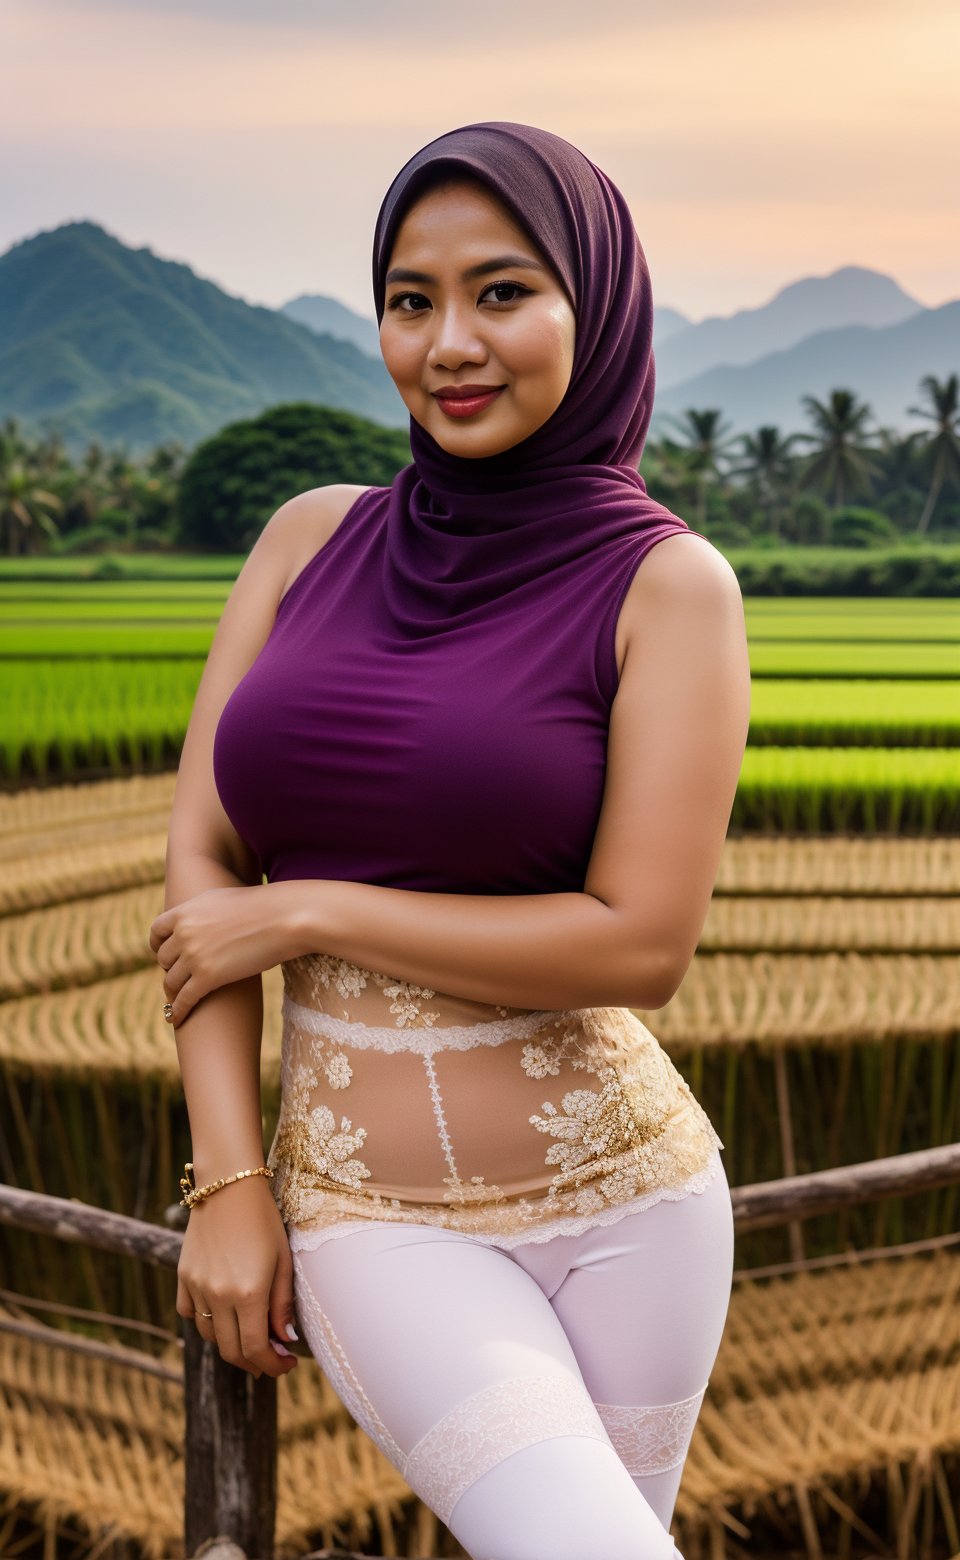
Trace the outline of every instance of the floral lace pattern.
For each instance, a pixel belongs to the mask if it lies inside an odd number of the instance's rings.
[[[650,1476],[675,1468],[685,1460],[707,1385],[688,1398],[672,1404],[639,1407],[598,1403],[596,1407],[614,1446],[630,1474],[635,1477]]]
[[[447,1227],[506,1248],[611,1222],[629,1211],[702,1190],[717,1172],[722,1142],[686,1082],[653,1035],[628,1008],[601,1008],[531,1012],[451,997],[326,954],[308,954],[285,963],[280,1117],[267,1160],[276,1171],[271,1185],[294,1248],[306,1249],[358,1222],[382,1220]]]
[[[441,1015],[439,1010],[424,1010],[421,1003],[434,997],[434,990],[395,978],[381,972],[369,970],[338,957],[319,952],[300,956],[283,964],[284,984],[288,992],[299,982],[305,981],[314,1001],[312,1005],[325,1010],[324,995],[335,993],[350,1003],[361,997],[375,997],[378,993],[390,1003],[379,1003],[381,1012],[386,1005],[386,1016],[392,1015],[394,1027],[430,1027]],[[513,1010],[497,1005],[492,1009],[503,1017]],[[350,1008],[344,1008],[341,1017],[351,1019]],[[475,1007],[487,1008],[486,1004],[471,1004]]]
[[[357,1375],[296,1254],[293,1258],[296,1314],[308,1346],[352,1418],[402,1474],[411,1488],[447,1524],[459,1498],[481,1475],[518,1450],[558,1436],[581,1435],[613,1447],[632,1476],[648,1476],[677,1466],[685,1457],[706,1387],[683,1402],[652,1407],[594,1404],[575,1380],[557,1373],[509,1377],[475,1391],[440,1418],[406,1454],[380,1416]]]
[[[581,1387],[568,1377],[542,1374],[508,1378],[478,1391],[457,1405],[420,1439],[403,1464],[402,1472],[409,1485],[444,1522],[448,1523],[458,1499],[481,1475],[519,1449],[561,1435],[578,1435],[612,1444],[595,1407]]]
[[[561,1235],[576,1235],[596,1227],[606,1227],[631,1214],[645,1210],[663,1201],[678,1201],[705,1190],[722,1166],[716,1153],[704,1169],[690,1176],[676,1188],[658,1187],[620,1204],[615,1204],[598,1213],[556,1217],[523,1227],[519,1233],[481,1234],[474,1232],[467,1237],[474,1241],[508,1251],[524,1244],[540,1244]],[[322,1224],[315,1220],[289,1229],[289,1243],[293,1251],[315,1249],[327,1240],[346,1236],[368,1226],[370,1219],[345,1215],[331,1224]],[[421,1215],[416,1223],[434,1223],[430,1217]]]

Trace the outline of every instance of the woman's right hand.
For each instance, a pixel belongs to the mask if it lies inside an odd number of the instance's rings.
[[[286,1326],[295,1324],[292,1257],[284,1224],[269,1186],[261,1177],[250,1177],[224,1186],[191,1209],[179,1259],[176,1311],[182,1317],[194,1320],[203,1339],[216,1343],[223,1359],[259,1377],[262,1373],[277,1377],[295,1368],[298,1360],[282,1343],[273,1341],[291,1337]],[[201,1316],[202,1311],[212,1312],[212,1319]]]

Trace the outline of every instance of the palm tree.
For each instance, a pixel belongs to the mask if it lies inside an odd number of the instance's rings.
[[[187,453],[182,445],[177,440],[167,440],[166,442],[154,447],[149,453],[143,466],[149,476],[176,479],[187,459]]]
[[[34,538],[42,534],[49,538],[56,538],[59,533],[57,525],[46,511],[60,509],[63,505],[58,497],[38,484],[36,475],[17,455],[12,459],[6,459],[0,469],[0,545],[9,557],[29,552]]]
[[[932,375],[925,376],[920,383],[921,391],[926,392],[932,404],[933,411],[918,407],[907,408],[910,414],[933,420],[937,425],[936,430],[922,448],[923,461],[931,467],[931,484],[926,503],[917,526],[918,535],[925,532],[944,482],[949,478],[960,481],[960,407],[958,403],[958,377],[955,372],[942,384]]]
[[[779,536],[776,502],[790,485],[793,473],[791,450],[798,435],[792,434],[782,439],[777,426],[763,425],[754,434],[742,433],[740,463],[730,466],[729,475],[746,476],[754,485],[764,516],[766,528],[771,535]]]
[[[720,480],[719,461],[736,440],[726,436],[731,432],[729,424],[721,426],[722,412],[718,409],[699,410],[687,407],[682,418],[666,418],[687,442],[679,446],[668,438],[662,440],[663,447],[668,453],[683,452],[687,467],[695,476],[697,500],[697,523],[702,533],[705,527],[707,485]]]
[[[97,439],[88,441],[81,463],[70,467],[65,499],[65,525],[71,530],[77,527],[86,527],[93,524],[103,506],[111,501],[111,478],[108,466],[109,456]]]
[[[879,468],[867,458],[872,451],[869,440],[878,436],[863,426],[873,415],[868,403],[858,402],[853,392],[843,388],[833,390],[827,404],[808,394],[800,399],[817,427],[816,433],[798,433],[794,438],[817,445],[801,474],[801,486],[821,488],[834,506],[840,507],[859,490],[870,494],[872,479],[880,475]]]
[[[16,417],[8,416],[0,427],[0,472],[16,460],[25,460],[29,452],[28,442]]]

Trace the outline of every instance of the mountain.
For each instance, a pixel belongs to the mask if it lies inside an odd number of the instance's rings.
[[[302,294],[281,306],[279,312],[319,334],[328,334],[351,343],[367,355],[380,361],[379,331],[375,320],[358,313],[333,298],[323,294]]]
[[[853,325],[879,327],[899,324],[925,307],[903,291],[892,278],[862,267],[845,266],[824,277],[807,277],[782,288],[769,302],[757,308],[740,310],[727,317],[711,316],[668,334],[657,352],[657,394],[715,367],[750,363],[773,352],[786,349],[817,332]]]
[[[885,327],[853,326],[816,332],[786,350],[772,352],[743,367],[723,364],[664,390],[658,382],[650,433],[653,438],[669,430],[664,421],[690,408],[719,408],[734,432],[753,431],[762,424],[778,426],[782,433],[813,430],[800,398],[806,393],[826,401],[834,388],[848,388],[869,404],[878,423],[903,433],[926,426],[908,416],[907,406],[923,403],[918,385],[925,374],[943,378],[960,371],[960,303],[959,299],[935,309],[921,309],[906,320]]]
[[[689,318],[680,312],[667,306],[655,304],[654,313],[654,350],[659,353],[663,342],[668,338],[691,324]]]
[[[386,426],[408,429],[410,417],[380,357],[376,323],[325,294],[303,294],[278,309],[252,305],[195,274],[189,265],[160,258],[149,247],[131,248],[91,221],[76,221],[25,239],[0,256],[0,420],[12,415],[31,433],[53,424],[73,456],[93,439],[136,455],[174,438],[188,449],[232,421],[253,416],[283,401],[302,400],[350,411]],[[718,407],[739,432],[774,422],[786,433],[810,427],[799,398],[807,393],[823,398],[845,386],[868,400],[880,422],[906,432],[923,374],[945,377],[960,367],[960,302],[926,310],[883,274],[852,266],[786,286],[762,307],[695,323],[666,306],[655,309],[656,400],[650,434],[668,431],[664,419],[689,407]]]
[[[281,401],[304,400],[348,410],[390,427],[408,427],[408,413],[380,358],[373,359],[350,342],[315,332],[274,309],[252,305],[195,274],[188,265],[159,258],[149,247],[130,248],[93,222],[77,220],[22,241],[0,256],[0,418],[15,415],[28,430],[54,423],[72,452],[94,438],[137,454],[173,437],[189,448],[233,420],[254,416]]]

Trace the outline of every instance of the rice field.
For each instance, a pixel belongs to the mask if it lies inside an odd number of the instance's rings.
[[[733,1186],[960,1141],[960,617],[953,601],[766,600],[745,602],[753,679],[749,741],[716,889],[694,962],[669,1005],[641,1016],[680,1069],[721,1135],[728,1178]],[[162,1223],[191,1143],[173,1036],[161,1015],[161,973],[145,941],[150,922],[163,908],[164,853],[177,760],[203,663],[230,582],[193,580],[0,585],[0,1179]],[[176,1286],[173,1273],[0,1227],[0,1268],[22,1293],[170,1334]],[[960,1222],[960,1186],[845,1210],[737,1237],[738,1270],[787,1268],[831,1253],[954,1236]],[[263,1141],[271,1141],[279,1104],[281,972],[264,974]],[[774,1388],[741,1405],[742,1383],[722,1402],[722,1372],[711,1404],[718,1445],[725,1425],[739,1447]],[[790,1304],[821,1352],[838,1334],[812,1307],[803,1276],[770,1299],[771,1327]],[[753,1377],[757,1319],[752,1310],[741,1337],[730,1330],[729,1369]],[[802,1425],[810,1384],[772,1372],[792,1424]],[[928,1391],[926,1321],[916,1310],[896,1334],[918,1339],[917,1393]],[[849,1350],[836,1369],[860,1389],[862,1339],[850,1321]],[[898,1470],[893,1426],[872,1463]],[[901,1368],[886,1342],[870,1370]],[[749,1456],[758,1467],[767,1438],[761,1433]],[[811,1397],[809,1448],[820,1423]]]
[[[960,613],[953,599],[890,600],[831,598],[748,599],[745,604],[753,690],[750,737],[730,827],[750,831],[878,834],[950,832],[960,829]],[[4,693],[0,711],[0,784],[8,789],[64,779],[144,774],[175,768],[203,664],[231,581],[190,577],[164,580],[48,582],[0,580],[0,661]]]
[[[960,1140],[960,837],[774,836],[746,833],[729,837],[698,953],[681,988],[666,1008],[642,1015],[686,1076],[721,1134],[730,1182],[737,1184]],[[161,1013],[161,973],[145,942],[150,922],[163,908],[164,857],[173,773],[22,790],[0,801],[0,1177],[157,1221],[173,1200],[177,1171],[189,1154],[189,1136],[175,1047]],[[76,1303],[157,1322],[167,1301],[166,1276],[119,1263],[78,1261],[75,1252],[0,1231],[0,1259],[45,1294],[52,1282]],[[877,1243],[948,1231],[957,1225],[958,1188],[806,1221],[807,1254],[837,1249],[837,1242]],[[264,1127],[268,1142],[279,1106],[280,970],[265,974]],[[787,1259],[787,1231],[775,1228],[744,1236],[739,1255],[744,1266]]]

